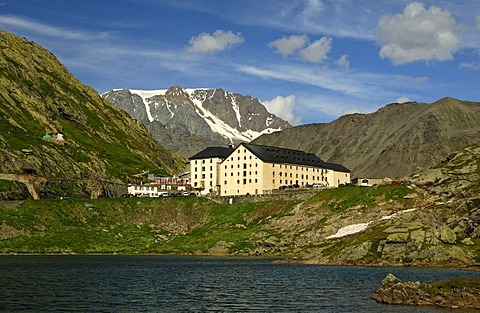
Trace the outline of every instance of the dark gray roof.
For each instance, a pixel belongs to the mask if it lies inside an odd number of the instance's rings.
[[[234,148],[232,147],[209,147],[190,157],[189,160],[199,159],[214,158],[220,158],[224,159],[230,155],[234,150]]]
[[[315,155],[313,154],[302,151],[276,147],[255,145],[243,143],[242,145],[264,162],[273,163],[295,164],[309,166],[313,166],[328,169],[330,169],[341,172],[350,172],[350,170],[339,164],[325,162]]]

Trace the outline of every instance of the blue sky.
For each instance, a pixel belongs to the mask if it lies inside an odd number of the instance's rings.
[[[387,0],[97,0],[0,0],[0,28],[34,41],[52,52],[81,81],[102,93],[114,88],[149,89],[164,89],[176,84],[186,88],[221,88],[257,98],[272,112],[296,125],[331,121],[343,114],[355,112],[370,113],[391,102],[417,101],[430,103],[447,96],[463,100],[480,101],[480,0],[395,1]]]

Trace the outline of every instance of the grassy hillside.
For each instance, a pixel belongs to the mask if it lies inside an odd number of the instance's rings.
[[[109,187],[109,184],[124,184],[132,175],[148,170],[161,174],[171,174],[183,170],[184,166],[182,159],[158,144],[141,124],[130,118],[127,114],[101,98],[96,91],[76,79],[51,53],[34,43],[6,32],[0,30],[0,173],[13,173],[32,172],[46,177],[48,183],[45,189],[44,196],[56,195],[58,187],[68,186],[69,190],[83,196]],[[53,135],[62,131],[65,141],[42,139],[46,132]]]
[[[466,206],[462,212],[435,206],[428,207],[422,194],[406,186],[387,185],[373,188],[351,187],[322,190],[307,200],[274,200],[231,204],[220,204],[204,198],[189,197],[146,199],[52,200],[24,201],[16,208],[0,208],[0,253],[125,253],[196,254],[258,256],[296,256],[309,263],[396,264],[410,263],[427,265],[461,264],[472,264],[480,262],[480,238],[465,234],[460,228],[445,228],[445,215],[449,216],[451,225],[468,217],[473,208]],[[369,223],[368,228],[362,232],[334,239],[328,239],[343,227],[360,223]],[[425,206],[420,210],[413,210],[420,206]],[[449,236],[455,233],[453,241]]]

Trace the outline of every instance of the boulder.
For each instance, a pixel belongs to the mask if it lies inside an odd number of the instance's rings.
[[[386,241],[387,244],[394,243],[406,243],[408,240],[409,233],[392,233],[387,236]]]
[[[442,242],[448,244],[455,244],[457,237],[455,233],[448,225],[444,224],[443,224],[438,227],[437,227],[435,235]]]

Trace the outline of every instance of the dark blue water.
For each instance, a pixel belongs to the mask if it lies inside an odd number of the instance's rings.
[[[470,312],[426,307],[409,307],[378,304],[370,298],[386,275],[391,272],[403,280],[433,281],[455,276],[479,276],[480,273],[434,269],[353,267],[273,264],[270,259],[215,258],[203,257],[126,256],[0,256],[0,311],[7,312],[296,312]]]

